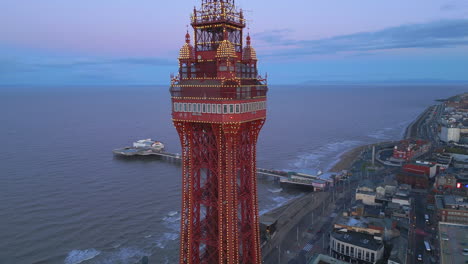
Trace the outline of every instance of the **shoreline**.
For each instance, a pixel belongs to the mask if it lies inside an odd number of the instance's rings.
[[[327,171],[331,173],[336,173],[340,172],[344,170],[348,170],[357,159],[364,150],[370,147],[375,144],[368,144],[366,145],[361,145],[353,148],[345,152],[339,156],[339,160]]]
[[[290,233],[294,228],[303,223],[310,213],[309,211],[315,212],[321,203],[322,205],[322,214],[319,216],[317,224],[327,221],[326,216],[329,212],[330,207],[328,204],[326,212],[324,212],[325,208],[324,203],[330,203],[330,192],[313,192],[308,194],[292,199],[282,205],[264,213],[261,217],[269,217],[278,220],[278,226],[283,231],[278,233],[276,239],[269,243],[262,245],[262,258],[263,260],[272,258],[272,252],[286,241],[291,240]],[[373,143],[357,146],[343,153],[337,158],[337,162],[333,164],[331,168],[327,170],[327,173],[338,173],[346,170],[350,170],[361,157],[364,152],[373,146],[393,143],[396,141],[382,141]],[[404,129],[400,140],[407,138],[412,135],[413,128],[418,125],[427,112],[429,108],[426,108]],[[307,223],[314,220],[313,215],[312,219],[306,219]]]
[[[353,163],[358,159],[360,155],[365,149],[370,148],[377,145],[391,143],[389,141],[385,142],[379,142],[368,144],[358,146],[351,149],[345,152],[339,156],[339,160],[327,171],[333,173],[337,173],[342,171],[351,168]],[[409,123],[403,131],[401,140],[406,139],[412,136],[412,132],[414,125],[418,124],[420,119],[423,117],[431,106],[423,110],[414,120]]]

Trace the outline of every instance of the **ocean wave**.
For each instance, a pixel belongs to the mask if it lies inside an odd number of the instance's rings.
[[[382,129],[368,135],[368,137],[375,138],[373,139],[383,140],[391,138],[389,137],[391,136],[385,133],[389,130],[386,130]]]
[[[301,169],[308,173],[317,174],[319,170],[327,171],[337,162],[337,158],[354,147],[361,145],[364,142],[355,140],[345,140],[341,141],[325,144],[327,145],[322,146],[310,153],[302,154],[298,158],[293,164],[294,169]]]
[[[283,189],[282,188],[278,188],[272,189],[268,188],[268,191],[272,193],[278,193],[283,191]]]
[[[181,216],[179,215],[180,216],[175,215],[177,216],[168,216],[163,218],[164,221],[172,223],[179,222],[181,220]]]
[[[156,240],[155,243],[156,247],[163,249],[166,247],[169,241],[174,241],[178,239],[179,237],[179,233],[164,233],[162,237]]]
[[[271,201],[272,199],[275,203],[262,210],[259,211],[259,214],[262,215],[266,213],[282,206],[288,202],[294,199],[296,199],[304,195],[303,193],[300,194],[288,197],[282,196],[275,196],[271,197]]]
[[[178,211],[172,211],[167,214],[169,215],[167,216],[172,217],[178,214]]]
[[[140,249],[125,247],[127,248],[122,248],[115,252],[109,252],[109,254],[106,254],[105,259],[100,263],[107,264],[112,264],[123,263],[121,264],[129,263],[133,263],[139,260],[143,257],[149,255],[148,253]]]
[[[66,264],[78,264],[91,259],[101,254],[101,252],[93,248],[92,249],[80,250],[73,250],[69,252],[64,262]]]
[[[162,218],[166,227],[171,230],[174,231],[178,232],[180,227],[181,216],[179,213],[175,214],[172,213],[174,212],[169,212],[168,215]],[[171,215],[173,216],[168,216]]]

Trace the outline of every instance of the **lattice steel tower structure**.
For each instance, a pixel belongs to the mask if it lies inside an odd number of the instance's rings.
[[[180,264],[214,263],[231,264],[238,263],[261,263],[256,172],[256,145],[259,133],[265,121],[266,109],[267,81],[258,74],[256,53],[251,44],[251,38],[247,35],[245,47],[243,43],[243,31],[246,25],[242,10],[237,9],[233,0],[202,0],[201,8],[195,8],[190,21],[194,31],[194,45],[192,45],[188,31],[179,56],[179,72],[177,76],[172,76],[171,87],[173,121],[180,138],[182,149],[182,198],[180,248]]]

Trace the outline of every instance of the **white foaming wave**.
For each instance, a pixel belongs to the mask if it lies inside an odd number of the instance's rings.
[[[162,238],[157,239],[155,242],[156,247],[163,249],[166,247],[169,242],[170,241],[174,241],[179,238],[179,234],[177,233],[164,233],[162,237]]]
[[[139,260],[143,257],[149,255],[148,253],[143,251],[143,250],[135,248],[125,247],[127,248],[120,248],[118,251],[114,252],[110,252],[101,263],[106,264],[129,263],[133,263]]]
[[[297,161],[293,163],[294,168],[297,169],[313,170],[315,174],[320,170],[328,170],[337,162],[333,160],[336,159],[344,153],[352,148],[362,144],[362,141],[350,140],[346,140],[342,141],[336,142],[325,144],[327,145],[322,146],[310,153],[303,154],[299,156]]]
[[[344,147],[341,151],[335,153],[335,156],[331,158],[332,161],[328,163],[326,169],[325,167],[325,171],[328,172],[333,166],[339,162],[342,155],[354,148],[360,145],[363,145],[363,142],[359,141],[347,141],[349,142],[348,146]],[[321,175],[321,178],[328,178],[330,177],[330,173],[326,173],[326,175]]]
[[[174,232],[167,232],[162,235],[162,237],[159,237],[155,242],[156,247],[163,249],[166,247],[169,242],[178,239],[179,235],[180,227],[181,216],[180,213],[175,211],[172,211],[167,214],[167,216],[163,217],[164,223],[167,228],[173,231]]]
[[[164,236],[166,239],[174,241],[175,240],[179,237],[179,234],[177,233],[164,233]]]
[[[313,167],[314,168],[318,168],[321,164],[321,160],[325,157],[324,153],[313,153],[309,154],[304,154],[300,156],[299,156],[297,161],[292,164],[296,168],[309,168]]]
[[[169,215],[167,216],[172,217],[178,214],[178,211],[172,211],[167,214]]]
[[[379,130],[375,132],[368,135],[368,137],[374,138],[379,140],[388,139],[391,137],[384,132],[389,131],[387,130]]]
[[[267,190],[272,193],[278,193],[283,191],[283,189],[281,188],[272,189],[268,188]]]
[[[259,214],[262,215],[266,213],[282,206],[288,202],[294,199],[296,199],[304,195],[304,193],[289,197],[279,196],[275,196],[270,198],[276,203],[264,209],[259,211]]]
[[[101,254],[101,252],[93,248],[92,249],[80,250],[73,250],[69,252],[64,262],[66,264],[78,264],[88,260],[92,259],[100,254]]]
[[[181,220],[181,216],[176,216],[176,215],[174,216],[168,216],[163,218],[164,221],[172,223],[179,222]]]
[[[174,212],[169,212],[167,215],[167,216],[163,217],[163,220],[166,227],[171,230],[177,232],[179,232],[181,217],[181,216],[179,213],[175,214],[172,213]],[[168,216],[170,215],[172,215],[173,216]]]
[[[388,127],[378,130],[373,133],[369,134],[368,137],[374,138],[380,140],[387,140],[391,139],[395,137],[395,133],[396,131],[401,132],[403,129],[403,133],[404,133],[406,126],[409,125],[410,121],[404,121],[406,122],[402,122],[398,123],[395,127]]]

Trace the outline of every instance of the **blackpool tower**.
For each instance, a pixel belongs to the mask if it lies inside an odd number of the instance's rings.
[[[188,264],[209,263],[235,264],[240,263],[261,263],[259,224],[256,172],[256,145],[259,133],[265,121],[267,88],[266,80],[258,75],[256,53],[251,44],[251,38],[247,35],[245,46],[243,31],[247,24],[242,11],[237,9],[233,0],[202,0],[201,7],[195,8],[191,17],[191,25],[194,31],[192,44],[189,32],[185,35],[185,43],[179,53],[179,73],[171,79],[172,113],[173,121],[180,138],[182,150],[182,197],[180,247],[180,263]]]

